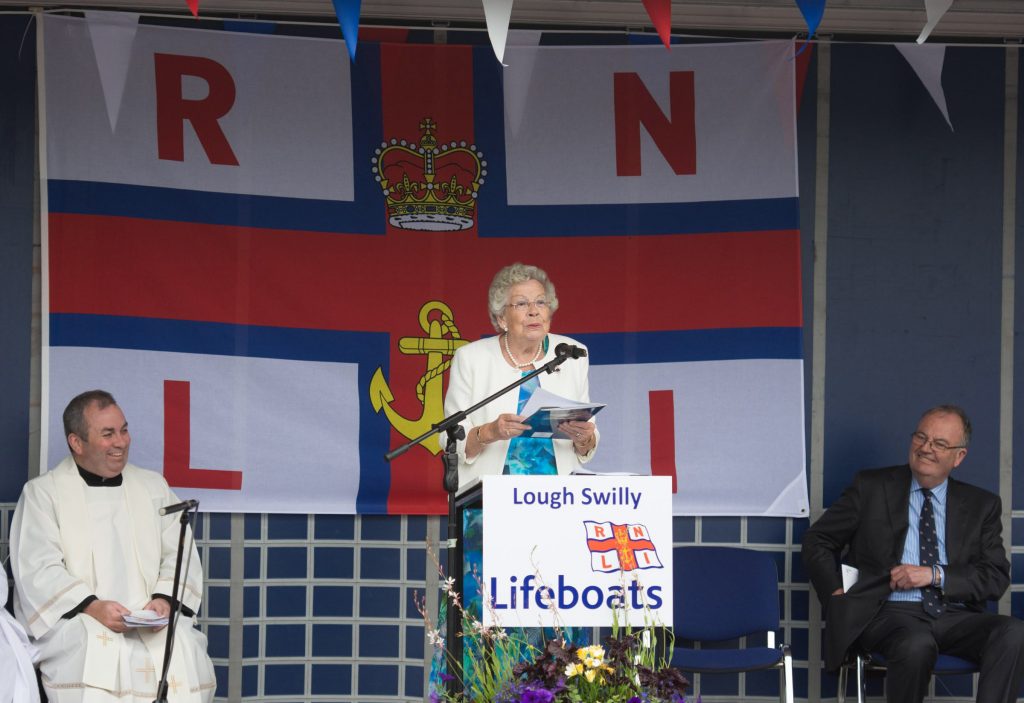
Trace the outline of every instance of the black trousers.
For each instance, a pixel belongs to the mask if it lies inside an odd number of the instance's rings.
[[[888,663],[885,687],[887,702],[892,703],[917,703],[925,698],[937,656],[940,652],[978,663],[980,667],[977,703],[1011,703],[1016,701],[1024,672],[1024,621],[1014,618],[986,612],[980,613],[952,606],[934,620],[924,612],[920,603],[901,603],[891,602],[884,605],[859,638],[859,645],[864,651],[883,653]]]

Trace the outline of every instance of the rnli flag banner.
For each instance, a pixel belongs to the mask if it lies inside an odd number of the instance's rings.
[[[657,556],[657,551],[651,539],[648,528],[643,524],[615,524],[608,522],[601,523],[587,520],[583,522],[587,531],[588,547],[591,553],[591,568],[595,571],[607,572],[632,571],[639,569],[662,568],[662,564]]]
[[[483,609],[483,624],[509,627],[610,626],[615,622],[637,626],[673,623],[672,505],[670,477],[540,476],[489,476],[483,478],[483,548],[481,593],[491,604]]]
[[[82,390],[104,387],[116,396],[131,425],[131,462],[162,472],[178,493],[211,511],[250,512],[441,514],[446,510],[436,438],[387,463],[384,454],[439,422],[451,356],[460,345],[491,334],[485,295],[494,272],[515,260],[542,266],[556,284],[561,305],[551,327],[588,345],[591,397],[609,405],[599,416],[602,439],[591,469],[668,476],[675,514],[806,516],[793,44],[786,41],[672,47],[510,47],[503,68],[488,47],[361,43],[355,64],[339,40],[265,35],[47,16],[40,21],[44,284],[42,469],[57,463],[67,452],[59,415],[67,401]],[[638,545],[633,558],[665,558]],[[630,531],[644,521],[609,521]]]

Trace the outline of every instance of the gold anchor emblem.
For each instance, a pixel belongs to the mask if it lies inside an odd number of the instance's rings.
[[[403,337],[399,339],[398,348],[401,353],[411,355],[427,355],[427,368],[416,385],[416,394],[423,407],[423,412],[418,419],[406,419],[389,405],[394,401],[394,396],[379,366],[371,379],[369,389],[371,402],[376,412],[383,410],[391,425],[406,438],[413,439],[428,431],[433,424],[443,419],[443,374],[449,368],[454,351],[469,342],[461,337],[450,308],[442,301],[429,301],[422,306],[419,312],[419,323],[427,337]],[[419,444],[435,455],[442,451],[436,439],[431,437]]]

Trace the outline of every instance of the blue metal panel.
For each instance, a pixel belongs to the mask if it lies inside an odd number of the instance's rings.
[[[16,502],[28,474],[29,389],[31,341],[33,206],[33,185],[35,150],[35,29],[27,15],[0,16],[0,95],[4,96],[0,103],[0,249],[0,327],[3,331],[3,342],[0,349],[0,444],[4,449],[3,467],[0,471],[0,502]]]
[[[1024,176],[1024,116],[1024,109],[1018,108],[1017,137],[1017,154],[1015,232],[1015,270],[1017,274],[1014,301],[1014,358],[1013,365],[1015,381],[1013,391],[1013,405],[1016,418],[1013,429],[1013,452],[1015,468],[1013,486],[1013,509],[1024,509],[1024,474],[1017,467],[1024,466],[1020,460],[1024,453],[1024,427],[1019,416],[1024,412],[1024,339],[1020,333],[1024,328],[1024,288],[1019,275],[1024,271]],[[1020,55],[1018,61],[1018,73],[1019,77],[1017,89],[1019,96],[1024,84],[1024,55]],[[1024,545],[1024,540],[1015,539],[1013,544]]]
[[[893,45],[837,45],[833,47],[829,201],[827,377],[825,411],[825,505],[833,502],[857,469],[905,462],[911,433],[922,410],[945,401],[963,405],[974,419],[975,433],[970,455],[957,471],[958,477],[993,491],[998,490],[998,458],[1003,96],[1003,50],[947,47],[943,83],[955,131],[951,131],[917,76]]]

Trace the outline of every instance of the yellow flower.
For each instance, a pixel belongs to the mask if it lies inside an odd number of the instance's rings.
[[[603,658],[605,653],[603,647],[599,645],[591,645],[591,646],[580,648],[577,652],[578,658],[581,659],[588,668],[596,668],[601,667],[604,663]]]
[[[584,675],[587,681],[592,683],[596,676],[596,671],[592,669],[586,671]]]
[[[571,663],[566,666],[565,671],[565,675],[570,678],[579,674],[583,671],[583,666],[580,664],[571,664]]]

